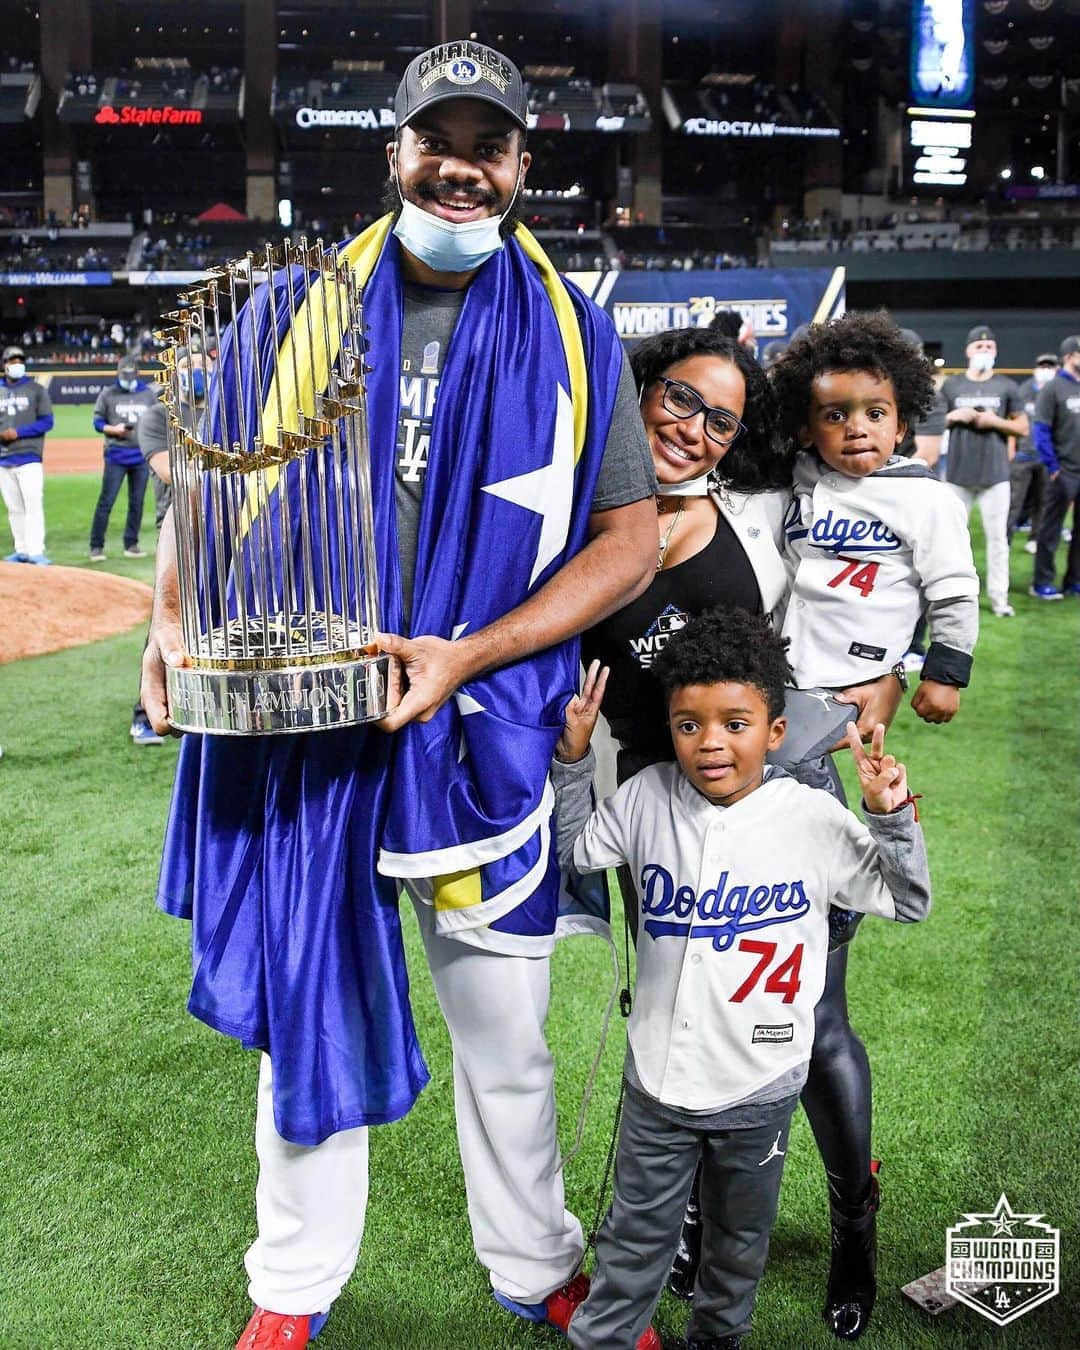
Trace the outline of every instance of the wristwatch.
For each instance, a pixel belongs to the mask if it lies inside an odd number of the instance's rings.
[[[903,692],[907,693],[909,686],[908,679],[906,670],[902,661],[898,661],[891,667],[891,674],[895,676],[898,681]]]

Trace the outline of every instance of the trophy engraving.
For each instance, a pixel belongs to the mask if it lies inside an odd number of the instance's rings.
[[[352,272],[334,249],[300,238],[211,270],[206,280],[179,297],[180,308],[170,313],[162,381],[170,411],[169,432],[181,626],[190,664],[167,670],[170,717],[180,730],[237,735],[310,731],[365,722],[386,714],[388,657],[371,653],[369,643],[380,622],[367,423],[362,302]],[[200,407],[180,377],[184,351],[217,351],[217,365],[206,377],[205,401]]]

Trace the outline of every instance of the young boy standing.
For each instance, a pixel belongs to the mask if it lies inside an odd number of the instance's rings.
[[[568,1337],[577,1350],[629,1350],[647,1327],[675,1252],[694,1171],[702,1158],[703,1247],[688,1335],[688,1350],[733,1350],[748,1329],[775,1215],[791,1116],[806,1078],[826,963],[830,903],[907,922],[924,918],[931,904],[925,850],[903,766],[884,753],[884,726],[878,726],[868,755],[851,729],[849,739],[863,789],[867,827],[829,795],[804,786],[764,760],[784,740],[784,687],[790,675],[784,641],[759,617],[736,610],[701,616],[673,637],[653,668],[663,685],[677,762],[645,768],[590,815],[591,737],[607,676],[592,665],[582,695],[570,703],[553,770],[559,859],[587,873],[627,863],[638,882],[637,991],[631,1017],[613,1202],[600,1232],[592,1291],[568,1322]]]

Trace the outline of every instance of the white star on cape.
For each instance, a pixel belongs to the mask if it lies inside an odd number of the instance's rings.
[[[544,467],[482,487],[484,491],[540,515],[542,520],[537,551],[529,582],[530,589],[545,569],[564,549],[568,535],[573,500],[574,446],[573,406],[569,394],[558,384],[557,389],[557,405],[551,462]]]

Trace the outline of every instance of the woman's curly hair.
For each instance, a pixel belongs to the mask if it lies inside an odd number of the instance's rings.
[[[787,655],[789,640],[776,632],[766,618],[737,607],[725,608],[718,607],[701,614],[675,633],[654,661],[652,672],[660,682],[668,701],[676,690],[687,686],[733,682],[752,686],[762,694],[771,721],[784,713],[785,687],[792,675]]]
[[[911,429],[928,413],[934,398],[935,390],[931,365],[885,311],[853,312],[828,322],[809,325],[803,334],[794,338],[770,370],[770,379],[776,395],[782,432],[786,442],[795,443],[800,428],[807,426],[813,381],[824,373],[862,371],[890,381],[894,389],[899,419]]]
[[[631,354],[630,362],[639,395],[676,364],[697,355],[713,355],[736,366],[744,378],[745,402],[742,420],[747,430],[733,442],[710,476],[719,484],[746,493],[791,487],[794,448],[780,441],[775,397],[762,369],[747,349],[731,338],[707,329],[690,328],[659,333],[641,342]]]

